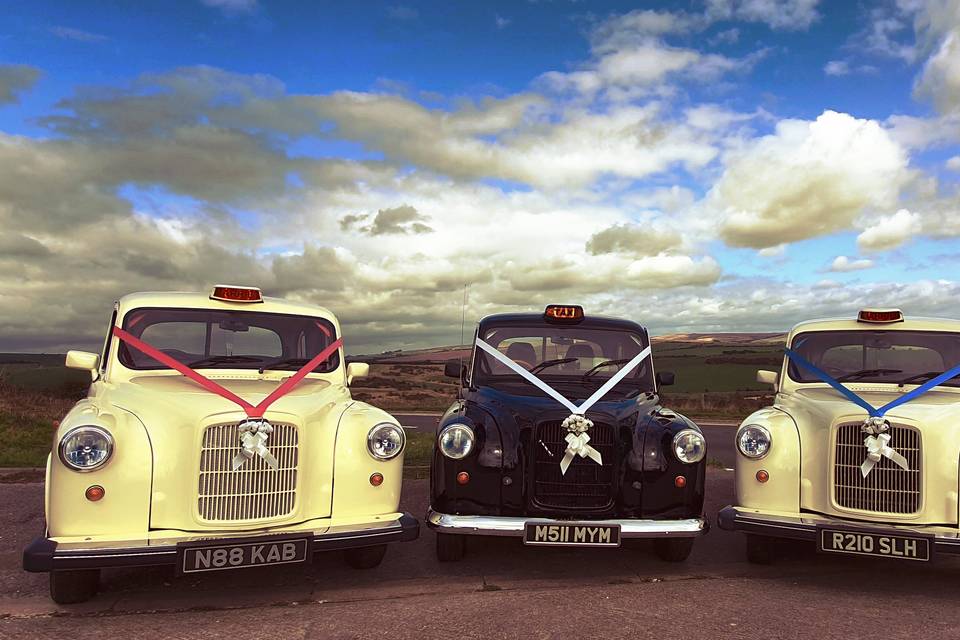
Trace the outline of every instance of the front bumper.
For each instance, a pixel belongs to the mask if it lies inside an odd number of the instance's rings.
[[[946,527],[884,524],[833,518],[816,514],[791,515],[779,514],[768,514],[731,506],[727,506],[718,513],[718,526],[722,529],[766,536],[816,542],[817,530],[818,526],[834,526],[844,528],[855,528],[865,532],[913,534],[934,536],[934,549],[936,553],[960,554],[960,529]]]
[[[37,538],[23,551],[23,568],[29,572],[169,565],[176,565],[178,544],[202,540],[214,542],[242,541],[244,537],[262,537],[264,533],[279,534],[295,534],[304,533],[311,538],[310,552],[330,551],[417,540],[419,533],[419,521],[405,512],[394,520],[328,527],[321,531],[308,532],[275,530],[268,532],[220,532],[200,535],[184,533],[182,537],[166,537],[161,541],[112,541],[108,543],[82,542],[59,543],[46,537]]]
[[[426,514],[427,527],[447,533],[486,536],[523,537],[526,524],[563,524],[571,522],[582,522],[574,519],[566,520],[555,519],[494,516],[475,516],[446,514],[435,511],[431,507]],[[581,521],[599,525],[620,525],[621,538],[695,537],[706,533],[709,529],[709,523],[704,517],[686,519],[668,520],[638,519],[619,519],[587,520]]]

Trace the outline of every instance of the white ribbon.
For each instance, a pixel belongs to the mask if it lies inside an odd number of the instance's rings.
[[[863,440],[867,450],[867,457],[860,466],[861,473],[864,478],[869,474],[882,457],[886,457],[905,470],[909,470],[909,465],[906,458],[889,445],[892,436],[887,432],[890,424],[881,418],[867,418],[861,430],[869,435]]]
[[[278,470],[278,462],[266,446],[267,437],[273,432],[273,428],[265,419],[250,419],[241,423],[238,428],[241,440],[241,451],[233,458],[232,467],[235,472],[247,461],[258,455],[274,470]]]
[[[578,455],[585,458],[589,457],[597,463],[602,465],[602,457],[599,451],[598,451],[588,444],[590,438],[588,434],[584,432],[579,434],[571,432],[566,435],[565,439],[568,445],[565,451],[564,456],[560,463],[561,473],[564,475],[574,459]]]

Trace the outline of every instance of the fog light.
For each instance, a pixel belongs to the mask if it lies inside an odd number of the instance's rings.
[[[105,490],[102,486],[98,485],[92,485],[86,489],[85,496],[88,500],[92,502],[96,502],[102,499],[105,494]]]
[[[680,475],[675,477],[675,487],[680,488],[684,488],[686,485],[686,479],[684,475]]]
[[[376,472],[370,475],[369,481],[372,486],[377,487],[383,484],[384,478],[382,474],[378,472]]]
[[[762,483],[766,483],[769,479],[769,473],[765,470],[760,469],[756,474],[756,478],[758,482]]]
[[[470,478],[469,473],[462,471],[457,474],[456,479],[458,484],[465,485],[469,482]]]

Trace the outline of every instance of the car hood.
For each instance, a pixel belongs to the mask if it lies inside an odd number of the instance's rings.
[[[497,421],[501,428],[532,426],[536,422],[546,420],[562,420],[571,414],[571,411],[555,400],[534,389],[526,394],[485,387],[473,394],[471,400],[493,416]],[[592,419],[617,424],[626,419],[635,418],[638,406],[651,400],[650,394],[640,394],[640,396],[628,399],[603,399],[592,405],[585,414]],[[588,388],[576,393],[568,389],[559,390],[573,404],[579,406],[596,390]]]
[[[866,418],[866,411],[832,388],[805,388],[796,391],[785,399],[785,403],[791,405],[793,410],[808,416],[813,423],[828,426],[841,420]],[[956,418],[960,413],[960,392],[935,389],[888,411],[885,416],[892,421],[903,420],[911,423],[932,424],[948,421],[950,427],[960,426]],[[882,388],[875,386],[848,386],[851,390],[873,406],[879,408],[905,395],[910,390],[900,391],[894,387]]]

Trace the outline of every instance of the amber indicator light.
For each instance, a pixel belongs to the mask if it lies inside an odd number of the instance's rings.
[[[549,321],[560,322],[578,322],[584,318],[584,312],[582,306],[570,305],[547,305],[544,315],[545,319]]]
[[[686,485],[686,478],[682,475],[677,475],[674,482],[676,488],[684,488]]]
[[[883,310],[861,310],[858,315],[858,321],[868,323],[883,323],[902,322],[904,318],[902,311],[898,309],[887,309]]]
[[[102,486],[98,485],[92,485],[86,489],[85,494],[86,499],[92,502],[96,502],[102,499],[105,495],[105,490]]]
[[[469,484],[470,477],[468,473],[464,471],[462,471],[457,474],[456,479],[458,484],[463,485]]]
[[[757,471],[756,476],[757,481],[761,483],[766,483],[769,479],[769,474],[766,470],[762,470]]]
[[[378,472],[376,472],[370,475],[369,481],[372,486],[377,487],[383,484],[384,478],[382,474]]]
[[[244,302],[251,303],[263,301],[260,289],[253,287],[242,287],[226,285],[216,285],[210,299],[232,302]]]

